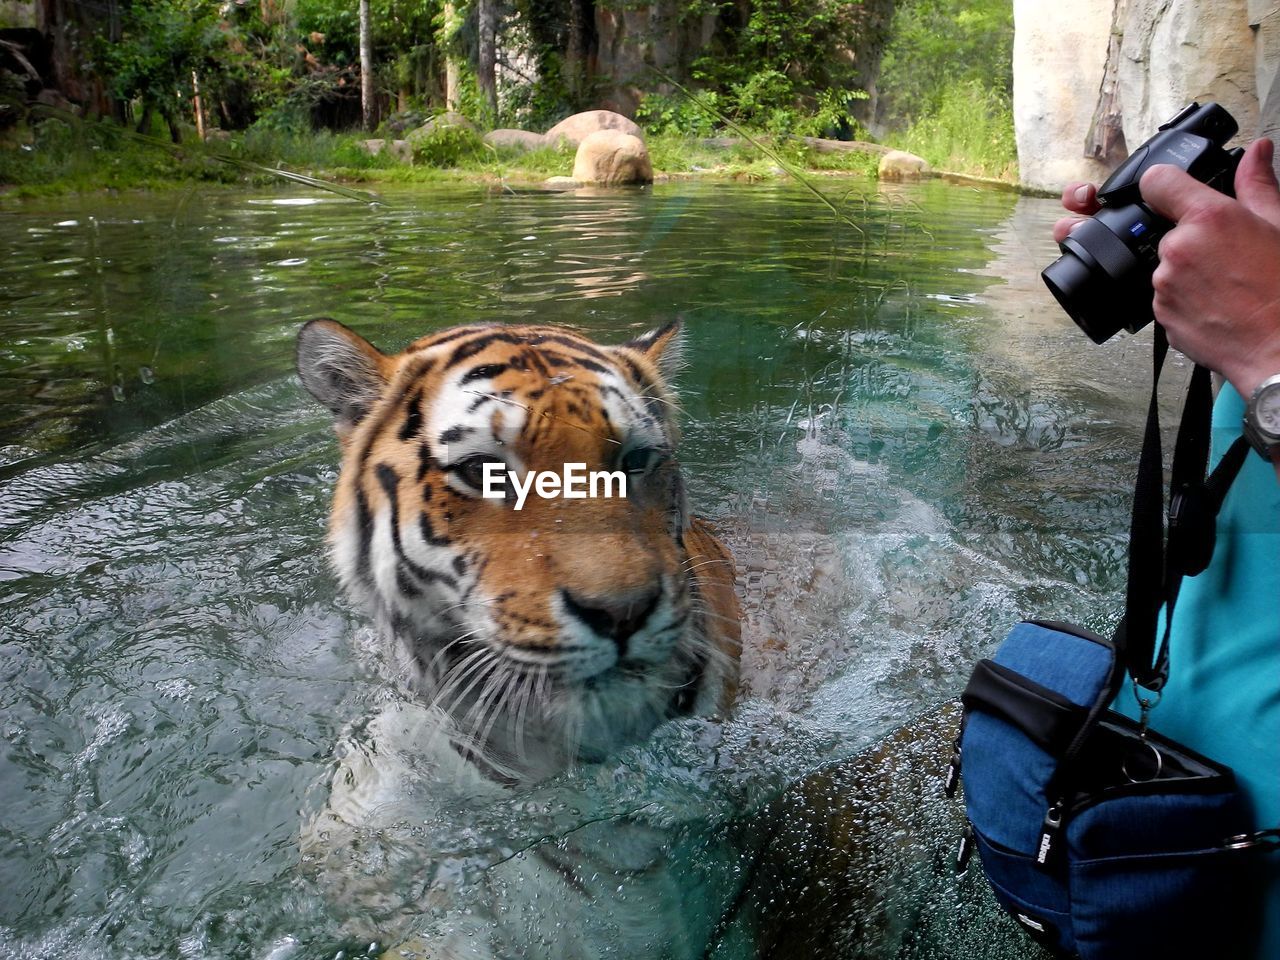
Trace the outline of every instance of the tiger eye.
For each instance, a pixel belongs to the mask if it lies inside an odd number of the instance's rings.
[[[655,448],[636,448],[624,454],[619,463],[619,469],[629,474],[640,474],[645,472],[658,462],[661,456],[661,452]]]
[[[478,454],[467,457],[455,464],[451,468],[462,481],[477,490],[484,491],[485,465],[489,463],[494,463],[501,467],[500,477],[497,483],[505,489],[507,482],[507,464],[500,458],[485,454]]]

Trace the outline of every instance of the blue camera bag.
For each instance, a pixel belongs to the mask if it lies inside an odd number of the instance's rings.
[[[1277,831],[1255,832],[1253,816],[1231,770],[1148,729],[1147,714],[1156,703],[1168,671],[1167,622],[1159,651],[1155,644],[1161,606],[1170,614],[1183,576],[1201,572],[1212,555],[1214,517],[1249,448],[1239,439],[1207,481],[1208,413],[1211,402],[1208,372],[1195,369],[1175,452],[1167,547],[1164,541],[1162,469],[1154,389],[1136,485],[1125,617],[1112,640],[1061,622],[1023,621],[1014,627],[992,657],[978,663],[962,696],[964,718],[946,789],[952,793],[962,768],[969,832],[961,846],[961,866],[975,848],[997,899],[1029,934],[1058,957],[1103,960],[1136,951],[1158,957],[1252,957],[1260,915],[1255,852],[1274,849]],[[1140,723],[1109,709],[1128,677],[1143,709]],[[1157,381],[1167,345],[1157,325],[1155,367]]]
[[[992,659],[980,662],[963,696],[965,720],[961,741],[966,809],[980,861],[998,900],[1033,937],[1061,956],[1094,960],[1141,948],[1163,956],[1247,957],[1251,884],[1247,859],[1231,846],[1252,828],[1252,818],[1230,770],[1148,731],[1142,741],[1135,721],[1106,709],[1114,696],[1117,665],[1112,643],[1085,630],[1061,624],[1022,622],[1013,629]],[[1148,747],[1161,753],[1158,776]],[[1073,758],[1068,753],[1082,732],[1086,735]]]

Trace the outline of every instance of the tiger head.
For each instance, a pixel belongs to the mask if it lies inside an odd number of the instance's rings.
[[[337,321],[315,319],[300,330],[296,360],[303,384],[333,415],[343,454],[328,534],[332,561],[346,591],[371,612],[411,687],[444,713],[457,751],[481,761],[497,780],[543,775],[643,738],[666,717],[725,706],[735,684],[738,620],[731,559],[703,524],[690,518],[676,458],[675,399],[667,381],[679,360],[679,327],[675,323],[619,346],[604,347],[559,326],[469,325],[422,337],[399,354],[386,355]],[[547,473],[561,477],[561,485],[538,480]]]

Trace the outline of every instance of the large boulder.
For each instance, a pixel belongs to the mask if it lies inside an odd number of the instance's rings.
[[[528,151],[538,149],[548,144],[544,135],[517,129],[503,129],[490,130],[483,138],[486,143],[497,148],[510,148]]]
[[[1110,171],[1102,164],[1084,155],[1104,73],[1113,14],[1113,0],[1079,0],[1075,3],[1046,3],[1041,0],[1014,0],[1013,105],[1020,177],[1023,185],[1058,192],[1070,180],[1102,182]]]
[[[374,156],[384,153],[388,153],[401,162],[406,163],[413,163],[413,152],[411,144],[405,140],[388,140],[375,138],[358,141],[359,146],[367,153]]]
[[[1255,77],[1254,36],[1251,28],[1247,0],[1129,0],[1126,7],[1117,77],[1125,139],[1130,151],[1150,137],[1158,128],[1191,101],[1216,100],[1233,114],[1245,139],[1252,138],[1258,128],[1259,112]]]
[[[918,180],[932,172],[929,165],[923,158],[904,151],[891,150],[881,157],[878,167],[879,179],[887,181],[901,181]]]
[[[572,174],[573,179],[584,184],[614,185],[651,183],[653,179],[653,172],[647,149],[639,137],[616,130],[604,129],[588,134],[579,145]]]
[[[468,129],[475,130],[475,125],[463,115],[450,111],[433,117],[415,129],[406,134],[404,139],[411,144],[415,144],[436,130],[446,127],[463,127]]]
[[[573,115],[558,123],[545,133],[545,140],[548,145],[553,145],[562,139],[575,146],[580,145],[589,134],[599,131],[617,131],[642,139],[644,134],[639,126],[623,115],[606,110],[592,110]]]

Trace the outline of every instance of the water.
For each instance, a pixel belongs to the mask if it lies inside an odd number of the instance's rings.
[[[1052,257],[1053,203],[941,183],[882,189],[826,184],[860,229],[845,225],[793,187],[676,183],[630,194],[554,194],[454,188],[392,194],[383,208],[294,192],[215,191],[71,200],[9,208],[0,221],[0,644],[0,957],[285,957],[350,955],[495,909],[467,897],[499,861],[590,828],[606,846],[621,820],[653,834],[691,890],[672,900],[694,937],[710,932],[761,861],[749,898],[759,911],[790,882],[766,868],[791,827],[811,828],[812,876],[846,874],[813,851],[833,837],[818,821],[847,810],[869,840],[860,870],[879,879],[871,896],[840,901],[879,920],[825,938],[834,956],[1019,957],[1027,950],[985,905],[979,883],[938,868],[955,812],[915,781],[946,723],[933,718],[875,748],[876,741],[958,693],[969,668],[1022,613],[1053,616],[1108,630],[1119,608],[1128,487],[1144,410],[1145,337],[1092,347],[1041,291],[1035,272]],[[338,595],[320,550],[337,455],[327,420],[291,376],[293,335],[302,320],[333,315],[387,349],[456,322],[537,320],[572,324],[614,342],[681,315],[689,333],[683,458],[695,509],[718,522],[737,558],[746,608],[745,693],[732,720],[677,722],[612,762],[494,800],[455,794],[404,750],[402,802],[377,829],[327,863],[301,862],[300,826],[325,806],[336,744],[357,752],[371,742],[364,721],[379,711],[412,710],[387,679],[362,618]],[[451,869],[462,899],[443,920],[412,898]],[[709,956],[742,956],[749,935],[722,924]],[[621,887],[596,913],[634,910],[646,891]],[[804,780],[823,761],[854,759]]]

